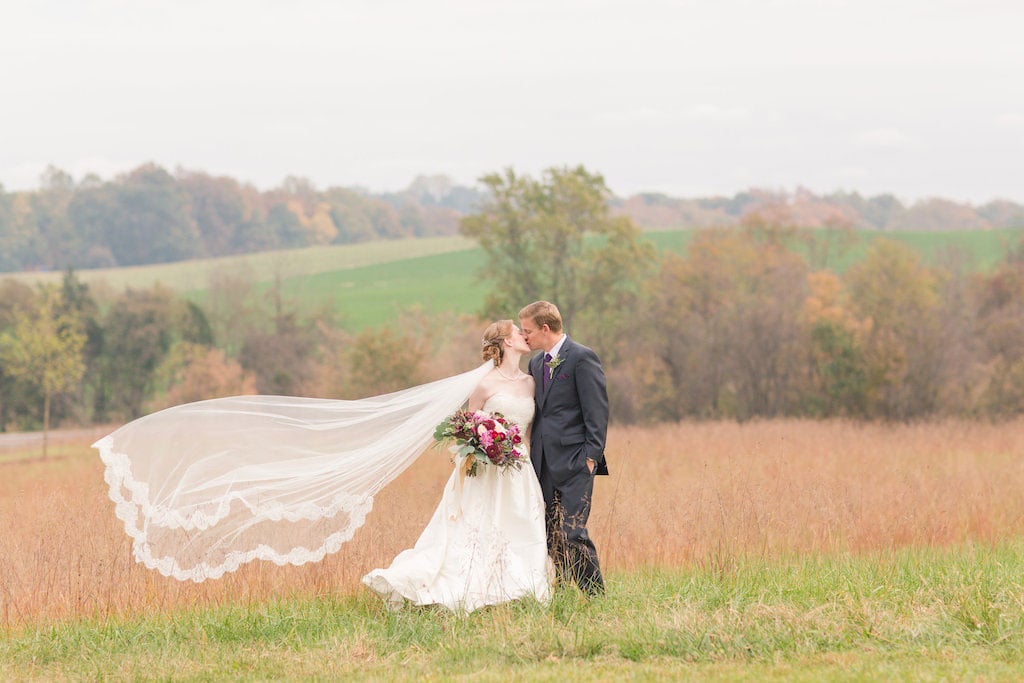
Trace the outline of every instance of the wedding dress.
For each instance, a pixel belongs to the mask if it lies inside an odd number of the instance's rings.
[[[413,548],[400,552],[387,569],[375,569],[363,577],[363,583],[383,597],[390,606],[398,606],[407,601],[417,605],[438,604],[454,611],[467,613],[484,606],[510,601],[529,596],[546,603],[550,599],[552,571],[547,549],[542,492],[531,464],[526,460],[520,469],[502,470],[493,466],[479,466],[477,476],[465,476],[457,464],[444,489],[440,503]],[[534,414],[534,398],[498,393],[487,400],[482,410],[502,413],[526,433]]]

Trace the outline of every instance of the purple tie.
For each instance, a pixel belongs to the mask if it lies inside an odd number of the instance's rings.
[[[542,367],[542,388],[545,390],[549,380],[549,375],[552,371],[547,365],[552,359],[551,353],[546,353],[544,357],[544,363]]]

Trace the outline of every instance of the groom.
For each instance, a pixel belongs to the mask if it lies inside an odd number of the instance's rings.
[[[538,475],[546,506],[546,520],[549,549],[562,576],[569,575],[584,592],[592,595],[604,593],[604,584],[595,547],[588,534],[586,527],[591,507],[594,475],[607,475],[604,452],[609,412],[605,376],[599,359],[591,349],[576,343],[563,333],[561,316],[555,304],[539,300],[523,308],[519,315],[522,330],[531,349],[544,351],[530,360],[529,369],[535,381],[536,412],[531,434],[531,459]]]

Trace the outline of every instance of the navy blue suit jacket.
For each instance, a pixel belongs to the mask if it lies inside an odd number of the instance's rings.
[[[590,348],[576,343],[567,336],[558,354],[560,360],[545,388],[543,373],[549,371],[544,362],[544,354],[538,354],[529,362],[529,370],[535,381],[536,412],[531,433],[531,459],[540,478],[542,461],[546,462],[555,484],[565,482],[582,470],[587,471],[586,458],[596,462],[595,474],[608,474],[605,458],[605,448],[609,410],[605,375],[598,356]]]

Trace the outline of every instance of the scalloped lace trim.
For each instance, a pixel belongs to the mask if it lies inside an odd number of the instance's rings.
[[[128,456],[113,451],[113,438],[108,436],[93,444],[105,465],[104,479],[108,485],[108,495],[115,504],[116,515],[124,524],[125,530],[133,540],[133,553],[137,561],[169,577],[196,582],[219,578],[225,573],[234,571],[244,564],[258,559],[271,561],[278,565],[299,565],[322,560],[326,555],[337,552],[363,524],[373,505],[373,495],[355,496],[343,493],[336,495],[327,507],[307,502],[291,506],[275,502],[255,506],[237,495],[226,496],[186,515],[172,508],[150,503],[148,484],[134,479]],[[254,521],[313,521],[334,517],[343,512],[349,514],[349,522],[344,528],[327,536],[322,545],[314,549],[297,546],[284,554],[262,544],[251,550],[230,552],[220,564],[199,563],[190,568],[182,567],[173,556],[155,557],[150,550],[145,528],[139,528],[139,520],[168,529],[204,530],[226,517],[234,500],[242,502],[252,514]],[[122,491],[129,491],[127,499]]]

